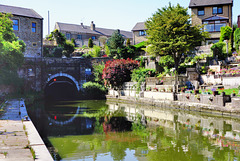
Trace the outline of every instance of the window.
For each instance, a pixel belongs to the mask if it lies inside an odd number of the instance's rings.
[[[35,43],[32,43],[33,48],[34,47],[37,47],[37,43],[33,42]]]
[[[92,36],[92,40],[96,40],[96,36]]]
[[[35,33],[36,33],[36,23],[34,22],[32,22],[32,32]]]
[[[205,14],[204,9],[204,7],[200,7],[202,8],[198,8],[198,15],[201,16]]]
[[[19,20],[15,19],[11,20],[13,21],[13,30],[15,31],[19,31]]]
[[[77,35],[77,40],[82,40],[82,35]]]
[[[146,36],[146,31],[142,30],[143,31],[139,31],[139,36]]]
[[[222,14],[223,13],[223,9],[222,6],[217,6],[219,7],[213,7],[213,14]]]
[[[227,25],[227,21],[207,21],[203,23],[207,25],[204,26],[204,30],[210,32],[220,32],[221,27],[223,27]]]
[[[71,39],[71,34],[70,33],[66,33],[66,39],[69,40]]]

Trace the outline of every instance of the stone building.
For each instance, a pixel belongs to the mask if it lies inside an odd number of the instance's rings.
[[[215,43],[219,41],[220,35],[220,28],[224,26],[228,26],[232,27],[232,14],[233,0],[190,0],[189,8],[191,9],[192,20],[192,24],[195,25],[200,25],[205,24],[205,25],[204,29],[210,33],[210,38],[206,39],[206,46],[210,43]]]
[[[79,24],[71,24],[56,22],[55,27],[55,29],[57,29],[66,36],[67,40],[75,39],[76,44],[81,47],[81,46],[85,45],[88,46],[88,41],[90,37],[97,46],[103,46],[103,41],[110,37],[111,37],[112,33],[117,30],[111,29],[102,28],[96,27],[96,26],[92,20],[90,26],[86,26],[82,23],[78,25]],[[122,35],[125,40],[130,39],[131,43],[132,41],[132,33],[133,32],[120,30],[120,34]]]
[[[24,56],[27,57],[41,57],[42,55],[42,49],[43,25],[43,18],[36,12],[32,9],[17,7],[14,6],[0,5],[0,12],[5,13],[10,13],[14,16],[11,18],[13,22],[13,30],[15,34],[19,39],[24,41],[26,45],[26,51],[24,52]]]
[[[147,36],[146,31],[147,30],[145,26],[145,22],[138,22],[133,28],[132,30],[133,34],[133,43],[134,45],[147,40],[146,37]]]

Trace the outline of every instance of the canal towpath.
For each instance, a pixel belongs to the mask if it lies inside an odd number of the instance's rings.
[[[0,118],[0,161],[15,161],[20,160],[27,161],[31,161],[35,160],[40,161],[53,161],[53,160],[50,154],[41,138],[32,122],[28,116],[24,100],[20,99],[15,99],[6,102],[5,112]],[[35,154],[35,159],[33,158]]]

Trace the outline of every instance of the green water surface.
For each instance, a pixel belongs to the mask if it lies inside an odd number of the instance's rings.
[[[229,118],[222,116],[213,116],[209,114],[197,113],[186,111],[159,108],[147,107],[137,105],[116,103],[107,103],[104,101],[77,101],[75,102],[59,102],[55,104],[46,105],[40,110],[33,109],[31,112],[34,116],[33,120],[37,125],[43,137],[47,138],[49,147],[50,148],[55,160],[68,161],[123,161],[194,161],[240,161],[240,122],[238,118]],[[40,117],[42,121],[39,121]]]

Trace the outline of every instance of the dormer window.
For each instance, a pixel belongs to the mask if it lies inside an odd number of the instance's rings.
[[[198,16],[200,16],[205,15],[204,8],[205,7],[201,7],[199,8],[198,9]]]
[[[223,10],[222,6],[215,6],[217,7],[213,7],[213,15],[218,14],[222,14],[223,12]]]

